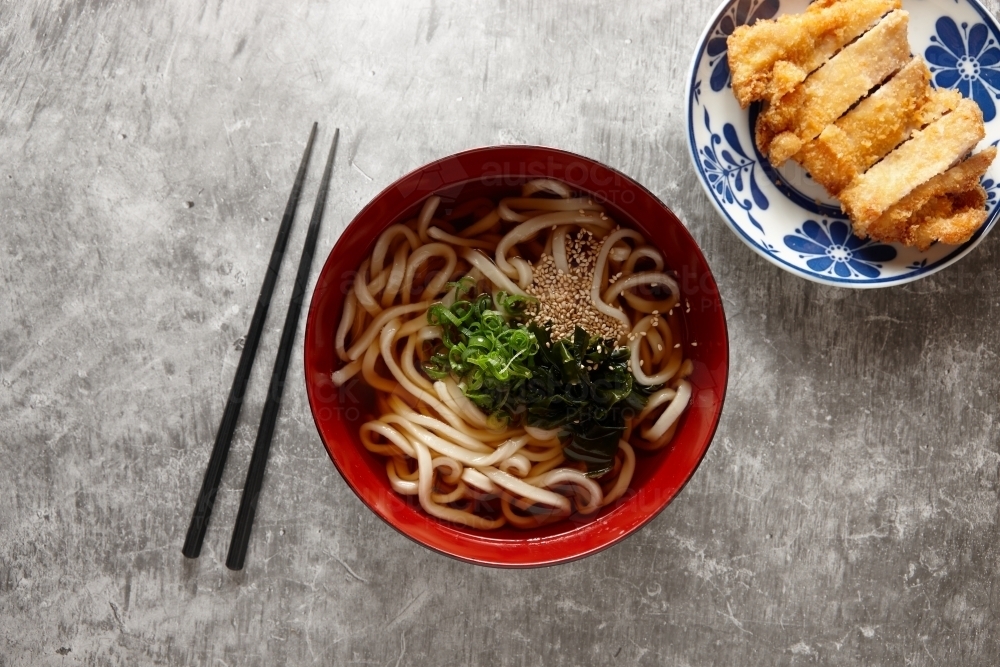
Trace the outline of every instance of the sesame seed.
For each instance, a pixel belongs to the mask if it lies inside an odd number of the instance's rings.
[[[593,278],[603,241],[595,238],[588,230],[580,230],[574,235],[567,235],[566,252],[570,267],[566,273],[558,269],[552,256],[547,254],[542,255],[533,267],[533,281],[526,291],[540,301],[534,321],[539,324],[550,324],[552,339],[557,340],[571,335],[577,325],[593,335],[618,340],[628,332],[625,326],[616,319],[606,315],[595,308],[590,295]],[[620,272],[612,281],[621,276]]]

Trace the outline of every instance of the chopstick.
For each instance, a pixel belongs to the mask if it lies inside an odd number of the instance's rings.
[[[339,134],[339,128],[334,134],[314,207],[280,341],[277,355],[254,447],[225,566],[232,570],[243,569],[252,526],[258,503],[271,442],[279,410],[292,348],[304,298],[329,185]]]
[[[301,193],[318,126],[314,121],[281,222],[264,279],[227,401],[202,485],[200,489],[182,550],[183,555],[189,558],[195,558],[199,556],[231,443],[249,379],[276,281]]]

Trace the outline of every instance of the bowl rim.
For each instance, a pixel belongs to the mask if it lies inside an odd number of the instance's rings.
[[[857,280],[840,279],[807,271],[769,253],[750,237],[744,228],[736,222],[714,194],[700,164],[694,133],[694,88],[701,61],[706,51],[709,38],[719,18],[734,5],[745,0],[723,0],[713,12],[697,41],[687,72],[684,101],[685,109],[685,134],[688,153],[698,180],[713,207],[730,230],[754,252],[772,264],[794,275],[822,285],[853,289],[874,289],[904,285],[932,275],[956,263],[977,247],[988,235],[1000,219],[1000,198],[993,206],[984,222],[969,240],[929,266],[924,266],[903,275]],[[979,0],[962,0],[979,14],[995,33],[1000,35],[1000,23]],[[778,0],[779,5],[789,0]],[[755,145],[754,154],[759,156]]]
[[[304,353],[305,369],[304,378],[311,412],[323,445],[343,480],[363,504],[384,522],[414,542],[448,557],[470,564],[512,569],[549,566],[578,560],[617,544],[650,522],[672,502],[692,478],[703,460],[717,432],[725,402],[729,379],[730,359],[729,335],[722,297],[707,260],[687,228],[667,205],[637,181],[617,170],[591,158],[560,149],[535,145],[496,145],[468,149],[438,159],[411,170],[385,187],[362,208],[345,228],[328,254],[311,296],[305,331]],[[314,340],[318,314],[317,296],[340,248],[347,243],[350,235],[360,233],[362,224],[392,191],[405,188],[411,183],[453,161],[471,158],[503,157],[512,153],[554,157],[564,160],[582,161],[589,166],[605,170],[639,191],[671,220],[677,234],[685,239],[697,262],[704,268],[714,292],[714,308],[721,337],[721,373],[712,373],[716,382],[709,414],[705,421],[703,442],[699,441],[697,455],[674,487],[654,500],[651,507],[624,515],[620,512],[640,495],[641,489],[621,505],[565,533],[536,538],[526,532],[523,540],[498,539],[487,532],[466,531],[429,516],[416,507],[425,524],[439,528],[435,532],[450,536],[465,535],[469,543],[498,546],[498,556],[485,556],[480,552],[473,555],[459,545],[427,540],[426,532],[411,525],[401,525],[372,502],[347,465],[335,452],[337,443],[329,442],[320,421],[317,390],[310,378],[310,371],[319,352],[309,342]],[[485,180],[484,175],[475,175],[442,184],[390,213],[386,227],[416,204],[439,191]],[[604,539],[575,545],[599,528]],[[504,172],[503,177],[515,178],[544,177],[531,173]],[[556,553],[566,541],[577,547],[565,553]],[[513,553],[513,545],[528,547],[529,554]],[[357,442],[344,450],[358,449]],[[610,525],[620,523],[624,517],[624,526],[618,527]],[[373,233],[370,244],[378,237]]]

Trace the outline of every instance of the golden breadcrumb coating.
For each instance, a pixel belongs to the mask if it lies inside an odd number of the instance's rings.
[[[987,213],[985,209],[986,191],[980,186],[976,186],[974,190],[942,198],[948,205],[947,210],[935,215],[921,211],[919,215],[920,222],[911,226],[903,243],[926,251],[935,241],[951,245],[958,245],[968,241],[986,219]]]
[[[784,15],[775,20],[758,21],[752,26],[739,26],[727,40],[729,62],[734,94],[744,109],[753,101],[773,99],[790,91],[837,52],[871,27],[880,17],[901,6],[899,0],[826,0],[812,3],[804,14]]]
[[[916,57],[874,93],[863,100],[835,123],[827,126],[816,139],[809,143],[794,157],[830,194],[835,196],[855,178],[881,159],[915,132],[957,106],[962,96],[956,91],[945,90],[935,91],[929,87],[930,73],[921,57]]]
[[[838,53],[791,92],[770,103],[757,119],[756,139],[759,149],[778,167],[798,152],[804,144],[818,136],[829,124],[834,122],[872,89],[901,68],[911,59],[907,32],[909,15],[905,11],[895,10],[882,19],[876,26]]]
[[[986,192],[979,183],[997,153],[994,146],[967,157],[986,134],[981,111],[974,101],[963,98],[958,91],[932,89],[928,67],[920,57],[911,57],[907,35],[908,16],[897,0],[815,0],[804,13],[738,27],[728,39],[728,56],[734,94],[741,106],[760,101],[763,105],[754,130],[757,147],[777,167],[790,158],[800,163],[829,194],[838,197],[858,236],[926,248],[935,242],[965,243],[986,220]]]
[[[972,222],[978,220],[967,235],[971,235],[986,218],[985,202],[986,194],[980,183],[981,178],[995,157],[997,149],[991,146],[965,160],[956,166],[920,185],[893,205],[868,227],[868,235],[883,241],[895,241],[925,249],[936,239],[947,243],[962,243],[969,237],[964,234]],[[937,233],[942,235],[937,239],[933,235]]]
[[[886,210],[920,185],[949,168],[975,147],[985,134],[981,109],[972,101],[964,98],[954,111],[945,115],[914,135],[866,172],[858,177],[838,195],[842,206],[852,220],[856,234],[867,235],[869,226]]]

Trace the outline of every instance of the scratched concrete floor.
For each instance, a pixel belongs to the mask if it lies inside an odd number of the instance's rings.
[[[0,666],[143,665],[678,665],[988,665],[1000,663],[997,397],[1000,392],[1000,235],[994,234],[959,265],[906,287],[864,293],[816,286],[767,265],[723,226],[694,178],[682,132],[684,71],[715,2],[421,2],[260,0],[5,0],[0,12]],[[578,563],[536,571],[498,571],[461,564],[419,548],[374,518],[343,483],[321,446],[308,410],[299,363],[291,371],[246,570],[236,575],[222,565],[270,366],[258,362],[204,553],[196,562],[180,556],[183,534],[309,123],[315,118],[324,144],[337,124],[344,135],[318,252],[324,257],[351,216],[388,183],[413,167],[460,149],[495,143],[544,143],[589,155],[631,174],[672,206],[702,244],[724,294],[733,347],[731,386],[717,438],[693,480],[662,515],[622,544]],[[273,359],[284,310],[276,307],[269,319],[259,359]],[[289,299],[295,262],[288,261],[277,284],[279,303]],[[298,222],[290,246],[300,248],[307,225]]]

